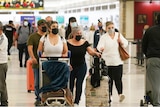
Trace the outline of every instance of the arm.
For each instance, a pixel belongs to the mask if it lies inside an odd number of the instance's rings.
[[[32,45],[28,45],[28,51],[29,55],[32,60],[33,65],[34,64],[37,64],[38,62],[33,53],[33,46]]]
[[[92,48],[89,46],[87,47],[87,51],[90,55],[95,56],[101,57],[101,53],[100,53],[96,51]]]
[[[120,34],[120,37],[118,37],[118,41],[122,46],[122,47],[126,48],[128,45],[128,41],[124,38],[125,37]]]
[[[146,56],[148,44],[147,36],[146,33],[145,33],[142,39],[142,50],[145,55]]]
[[[68,54],[68,50],[67,43],[63,43],[63,48],[62,57],[66,57]]]
[[[105,38],[102,37],[104,36],[102,36],[99,41],[97,46],[97,50],[100,52],[103,52],[105,46],[104,45],[105,40],[106,42]]]
[[[39,41],[38,49],[37,50],[38,55],[39,53],[42,54],[43,50],[43,42],[41,41]],[[41,56],[42,55],[38,56],[41,57]]]
[[[4,50],[6,47],[8,43],[8,40],[4,40],[4,38],[2,39],[1,37],[2,40],[0,42],[0,50]]]

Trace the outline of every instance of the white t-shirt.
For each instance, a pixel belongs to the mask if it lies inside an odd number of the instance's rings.
[[[111,39],[111,38],[108,33],[105,34],[101,36],[101,37],[98,43],[97,48],[100,52],[101,48],[105,48],[104,49],[102,53],[102,58],[104,59],[107,66],[117,66],[121,64],[123,64],[123,62],[120,57],[118,47],[119,47],[118,43],[117,39],[118,41],[118,34],[119,33],[115,32],[115,36],[114,39]],[[120,33],[120,38],[123,44],[124,49],[125,48],[128,46],[128,42]]]
[[[58,43],[55,45],[51,44],[49,38],[48,34],[46,37],[45,35],[41,37],[40,41],[43,43],[44,43],[44,53],[43,54],[47,57],[61,57],[62,56],[63,48],[63,43],[67,43],[66,42],[65,38],[64,38],[60,36],[59,35]]]
[[[8,40],[4,33],[0,36],[0,64],[7,63],[8,61],[7,49],[8,47]]]

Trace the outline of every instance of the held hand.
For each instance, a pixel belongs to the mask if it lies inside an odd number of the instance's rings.
[[[73,69],[71,65],[69,67],[71,72]]]
[[[96,51],[96,56],[100,58],[101,57],[101,53],[97,52]]]
[[[34,64],[38,64],[37,59],[36,58],[32,58],[32,63]]]

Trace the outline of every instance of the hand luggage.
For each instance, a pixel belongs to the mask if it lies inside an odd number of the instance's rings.
[[[29,58],[29,60],[27,60],[27,90],[30,94],[31,91],[34,91],[34,75],[32,67],[32,62]]]

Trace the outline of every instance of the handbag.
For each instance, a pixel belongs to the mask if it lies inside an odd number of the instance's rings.
[[[119,52],[120,56],[123,61],[128,59],[130,57],[128,53],[120,44],[119,42]],[[120,38],[120,35],[119,36]]]

